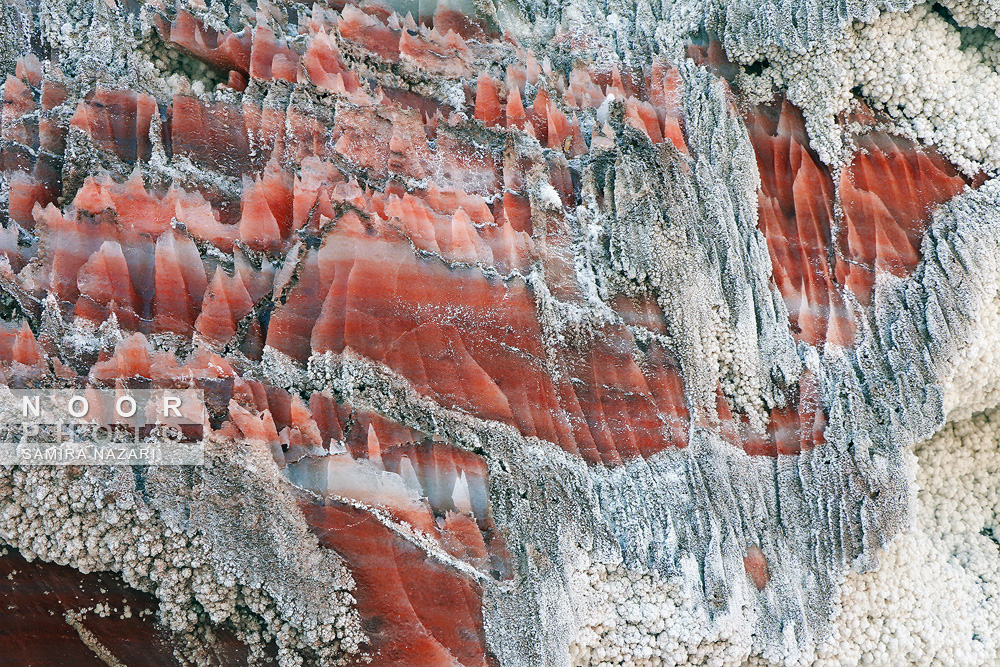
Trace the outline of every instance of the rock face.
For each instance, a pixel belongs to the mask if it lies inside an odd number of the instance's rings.
[[[878,555],[915,517],[911,446],[941,428],[959,369],[993,346],[985,327],[1000,280],[1000,205],[990,166],[965,156],[961,171],[892,112],[857,96],[835,122],[843,146],[821,152],[807,131],[814,111],[795,107],[797,80],[763,76],[728,60],[723,45],[743,62],[784,46],[821,48],[855,16],[821,10],[823,20],[736,34],[746,2],[608,11],[597,3],[338,3],[314,4],[0,2],[0,64],[6,76],[0,113],[0,370],[6,388],[199,389],[207,409],[204,466],[13,466],[0,468],[0,540],[32,562],[4,557],[19,577],[0,587],[28,621],[8,633],[24,665],[46,665],[73,650],[108,664],[513,665],[807,664],[838,656],[843,578],[878,568]],[[144,612],[131,621],[118,599]]]
[[[920,245],[932,208],[961,193],[967,181],[933,150],[876,129],[855,135],[856,152],[842,171],[836,187],[830,170],[810,148],[801,113],[785,100],[776,108],[756,106],[747,117],[748,130],[758,161],[761,177],[759,227],[767,240],[776,283],[789,310],[790,323],[797,338],[816,347],[826,342],[849,347],[854,343],[856,307],[871,307],[876,279],[880,274],[906,278],[920,262]],[[834,205],[840,205],[839,217],[834,213]]]
[[[70,568],[38,561],[28,563],[18,554],[3,555],[0,569],[5,579],[4,629],[1,635],[4,643],[4,664],[20,664],[44,667],[69,664],[98,667],[109,664],[181,665],[174,655],[174,639],[169,631],[156,621],[156,597],[132,589],[116,577],[101,573],[83,574]],[[241,664],[247,661],[246,647],[227,633],[221,633],[206,656],[220,664]]]

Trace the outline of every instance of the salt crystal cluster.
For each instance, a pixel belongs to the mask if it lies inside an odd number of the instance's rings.
[[[952,162],[970,175],[982,170],[995,174],[1000,163],[996,114],[1000,100],[995,93],[999,76],[994,55],[999,37],[990,29],[989,9],[979,23],[972,18],[978,10],[961,11],[962,4],[955,4],[959,27],[946,8],[939,11],[924,3],[905,13],[887,12],[860,22],[824,44],[815,44],[803,55],[774,46],[766,47],[757,53],[744,55],[745,63],[765,58],[769,64],[760,76],[788,88],[790,99],[805,110],[808,128],[823,161],[832,164],[845,160],[851,149],[850,138],[839,131],[836,117],[850,110],[856,88],[868,103],[887,113],[898,133],[933,144]]]

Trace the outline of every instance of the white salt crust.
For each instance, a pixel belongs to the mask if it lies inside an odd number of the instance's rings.
[[[962,31],[925,3],[905,13],[885,12],[869,24],[858,22],[838,36],[801,54],[771,46],[759,54],[732,54],[746,63],[765,57],[770,65],[759,78],[744,76],[746,87],[762,95],[774,85],[787,88],[789,99],[803,109],[813,146],[825,162],[835,165],[849,155],[849,148],[835,119],[849,109],[855,87],[872,107],[889,115],[899,132],[937,146],[951,161],[970,174],[983,170],[993,174],[1000,172],[1000,76],[996,68],[1000,47],[996,35],[988,30]]]
[[[814,652],[804,651],[799,658],[773,662],[756,655],[748,630],[734,627],[726,642],[699,642],[698,629],[708,623],[675,583],[582,559],[568,578],[580,629],[570,648],[571,664],[580,667],[661,667],[671,665],[786,665],[828,667],[863,665],[894,667],[900,665],[935,665],[961,667],[1000,665],[1000,554],[991,534],[1000,538],[1000,407],[945,426],[938,434],[916,447],[918,506],[914,525],[880,555],[880,568],[862,575],[851,571],[841,586],[841,597],[830,635]]]

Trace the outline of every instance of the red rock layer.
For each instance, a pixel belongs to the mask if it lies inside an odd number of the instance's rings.
[[[680,380],[671,357],[654,345],[649,353],[641,354],[625,328],[612,329],[575,349],[560,349],[561,378],[553,379],[547,367],[543,338],[532,294],[519,276],[502,283],[472,266],[451,266],[415,253],[399,230],[374,218],[372,227],[363,224],[358,216],[350,212],[337,220],[320,249],[305,254],[298,284],[271,316],[267,344],[302,362],[312,353],[352,351],[387,365],[420,391],[449,407],[516,426],[523,434],[550,440],[592,462],[615,463],[635,455],[647,455],[672,444],[681,447],[686,441],[684,424],[687,417]],[[470,235],[450,239],[452,252],[474,260],[477,254]]]
[[[329,132],[318,120],[293,108],[286,110],[260,107],[250,103],[235,105],[220,101],[210,102],[189,95],[177,94],[166,105],[159,105],[148,95],[100,87],[80,101],[70,125],[87,134],[94,145],[126,164],[148,161],[151,153],[150,128],[153,117],[159,116],[161,123],[160,139],[168,157],[185,156],[199,167],[234,177],[261,172],[272,155],[298,160],[314,155],[325,156],[329,154],[326,147]],[[54,142],[64,143],[66,128],[54,127],[51,132]],[[12,152],[6,162],[16,166],[15,156]]]
[[[339,173],[316,161],[312,179],[296,178],[291,207],[286,206],[289,178],[255,179],[244,188],[240,222],[228,226],[198,194],[173,191],[144,197],[159,221],[176,215],[192,236],[229,252],[237,240],[254,249],[277,253],[286,249],[290,233],[307,225],[318,232],[338,199],[367,209],[388,220],[419,249],[455,262],[493,267],[503,274],[525,269],[533,255],[531,212],[521,168],[500,170],[492,155],[437,129],[418,113],[369,106],[338,114],[332,133],[337,153],[376,177],[431,178],[435,184],[424,192],[362,191],[349,183],[338,185]],[[76,315],[99,323],[112,311],[126,328],[145,332],[168,331],[184,334],[194,327],[205,340],[226,345],[252,310],[254,300],[242,279],[190,260],[191,241],[175,231],[135,247],[127,229],[90,222],[120,207],[113,200],[122,188],[106,180],[89,198],[100,203],[74,202],[67,217],[50,210],[35,214],[50,227],[66,232],[47,250],[38,283],[58,293]],[[517,424],[524,433],[549,438],[593,461],[609,463],[685,440],[679,427],[687,415],[678,391],[668,397],[666,386],[680,387],[672,362],[661,365],[667,384],[630,373],[640,384],[610,392],[586,390],[576,397],[569,382],[557,389],[541,370],[541,336],[536,322],[530,348],[536,362],[531,396],[546,396],[543,401],[524,401],[516,385],[506,390],[516,404],[504,407],[507,397],[475,406],[479,398],[462,397],[437,376],[425,382],[410,373],[422,386],[451,405]],[[178,97],[165,112],[170,150],[206,167],[234,174],[245,168],[246,143],[231,132],[246,121],[248,109],[208,108],[190,98]],[[658,62],[645,82],[655,106],[635,98],[644,87],[616,70],[602,75],[576,69],[568,82],[556,81],[572,104],[599,104],[608,94],[627,98],[628,121],[659,142],[674,127],[678,145],[684,147],[677,120],[676,73]],[[544,143],[572,154],[587,150],[578,126],[541,91],[529,109],[517,106],[521,88],[545,75],[557,80],[546,62],[539,66],[528,54],[524,68],[512,67],[507,76],[514,92],[504,107]],[[92,104],[79,111],[75,122],[100,145],[136,144],[136,152],[116,150],[121,159],[142,159],[146,115],[136,104],[119,113],[114,105]],[[345,81],[344,63],[333,39],[319,28],[311,39],[303,61]],[[314,337],[311,331],[285,336],[283,314],[299,317],[296,305],[305,288],[290,295],[291,306],[275,316],[278,328],[267,337],[302,361],[312,348],[297,340]],[[229,36],[211,35],[182,17],[174,28],[189,50],[207,53],[219,43],[236,44]],[[599,345],[580,359],[570,355],[564,362],[592,382],[605,382],[592,367],[604,353]],[[548,165],[563,204],[573,205],[573,187],[567,166],[557,161]],[[481,77],[478,84],[487,96],[475,102],[479,115],[497,116],[500,99],[492,79]],[[252,46],[270,54],[273,37],[256,32]],[[520,308],[533,317],[533,300],[521,287]],[[198,304],[209,274],[214,288],[199,313]],[[363,17],[345,8],[340,30]],[[629,401],[634,415],[621,416],[612,406]],[[504,195],[488,208],[482,196]],[[544,408],[565,403],[553,418]],[[646,435],[644,426],[657,422],[661,429]],[[431,152],[426,135],[429,129],[436,146]],[[398,368],[406,355],[394,351]],[[247,351],[259,355],[259,343]],[[180,281],[165,275],[180,272]],[[260,78],[271,76],[261,67]]]
[[[357,103],[340,111],[330,129],[300,114],[205,103],[180,95],[162,110],[140,96],[99,90],[79,107],[73,123],[124,162],[142,161],[149,150],[147,121],[160,112],[169,150],[203,167],[243,178],[238,214],[226,211],[213,193],[147,190],[137,174],[122,184],[104,174],[88,178],[65,210],[36,207],[31,216],[43,235],[42,259],[16,279],[36,298],[55,292],[68,316],[98,324],[113,313],[125,330],[193,336],[214,351],[259,360],[265,343],[302,363],[313,353],[353,351],[385,364],[422,393],[451,408],[515,426],[522,434],[550,440],[591,462],[609,465],[686,443],[688,415],[676,361],[655,344],[640,351],[627,327],[607,326],[600,336],[560,346],[550,360],[532,294],[519,275],[540,263],[552,293],[567,302],[584,299],[574,278],[572,233],[564,215],[540,212],[527,194],[528,163],[466,141],[439,107],[397,102],[380,90],[368,94],[339,51],[344,26],[356,21],[392,23],[392,16],[346,10],[337,20],[339,40],[319,16],[298,62],[302,85],[317,85],[320,70],[338,82],[330,90]],[[803,340],[849,343],[852,321],[837,280],[862,285],[864,262],[846,263],[830,257],[833,186],[829,175],[808,150],[800,116],[787,106],[768,115],[761,109],[750,123],[763,176],[761,224],[776,264],[776,277]],[[574,69],[566,80],[527,54],[500,85],[484,73],[470,92],[470,108],[479,123],[529,132],[554,149],[546,158],[547,175],[564,207],[576,202],[567,158],[590,148],[564,109],[601,105],[609,94],[626,100],[626,121],[655,141],[670,140],[684,152],[676,72],[657,61],[649,73]],[[294,58],[273,34],[257,29],[250,38],[203,33],[183,19],[175,28],[191,52],[249,43],[249,75],[270,79]],[[789,453],[798,446],[782,430],[786,415],[777,411],[768,434],[750,435],[742,417],[733,418],[732,442],[753,454]],[[662,316],[651,300],[639,304],[620,299],[613,304],[627,323],[662,333]],[[266,137],[275,139],[267,162],[254,167],[248,153]],[[232,255],[232,266],[198,253],[198,242]],[[365,188],[342,174],[345,161],[367,175]],[[541,88],[528,108],[519,102],[528,83]],[[614,142],[614,131],[604,127],[591,148]],[[298,243],[302,235],[323,240],[318,249]],[[267,254],[251,262],[241,247]],[[864,171],[861,157],[847,174]],[[883,264],[895,267],[902,261],[884,256]],[[289,158],[300,166],[294,172],[283,166]],[[862,216],[849,204],[849,220]],[[946,195],[948,179],[935,192]]]
[[[225,72],[238,75],[239,88],[247,77],[309,83],[330,92],[345,95],[355,103],[372,102],[359,85],[359,79],[345,64],[342,49],[360,52],[367,59],[402,62],[433,76],[471,78],[472,64],[477,54],[492,58],[485,25],[441,6],[431,19],[418,25],[411,15],[401,16],[374,3],[344,6],[338,11],[316,9],[308,25],[310,39],[300,55],[267,29],[219,34],[182,10],[171,23],[161,18],[157,25],[166,42]],[[648,73],[621,73],[615,65],[610,71],[576,67],[568,78],[553,71],[548,60],[539,65],[530,52],[519,51],[520,62],[508,68],[505,82],[497,82],[487,73],[480,74],[470,95],[473,116],[488,126],[523,129],[549,148],[559,148],[571,155],[580,155],[588,150],[573,110],[600,106],[609,95],[625,101],[626,122],[656,142],[669,140],[680,150],[686,152],[678,90],[678,71],[657,58]],[[552,88],[541,88],[529,108],[524,107],[525,83],[537,86],[542,75]],[[555,104],[552,95],[559,95],[563,104]]]
[[[229,32],[221,33],[204,25],[189,12],[182,10],[177,12],[176,18],[171,22],[166,21],[163,17],[157,16],[154,21],[162,37],[166,43],[201,60],[226,73],[234,71],[239,73],[245,82],[250,70],[252,35],[251,31],[245,30],[238,34]]]
[[[793,335],[812,345],[852,346],[858,307],[870,307],[877,274],[906,278],[920,262],[920,242],[934,208],[959,193],[970,182],[931,146],[922,146],[880,130],[873,115],[864,107],[849,118],[870,129],[853,136],[854,152],[836,184],[830,170],[810,147],[802,112],[782,97],[772,105],[745,105],[743,114],[756,155],[761,181],[759,196],[759,226],[768,243],[774,280],[787,305]],[[705,46],[690,46],[688,54],[732,83],[739,68],[730,62],[717,40]]]
[[[0,609],[0,665],[7,667],[105,667],[109,663],[95,652],[103,650],[116,664],[173,667],[182,664],[175,658],[169,631],[156,623],[156,598],[129,587],[116,576],[101,573],[83,574],[73,568],[37,561],[28,563],[18,554],[0,555],[0,597],[4,602]],[[220,629],[215,632],[216,641],[211,648],[213,663],[223,667],[247,664],[247,648],[225,631]],[[87,633],[87,644],[70,621]],[[95,608],[99,605],[107,607],[105,614]]]
[[[131,163],[148,160],[151,155],[150,127],[153,116],[159,113],[155,99],[147,94],[137,94],[131,91],[113,90],[98,87],[93,94],[81,100],[71,121],[71,125],[88,133],[99,148],[115,153],[121,160]]]
[[[355,594],[374,655],[385,664],[408,664],[418,653],[436,661],[452,655],[464,665],[486,664],[478,585],[468,572],[442,562],[404,540],[383,523],[386,516],[436,541],[441,552],[491,577],[506,578],[511,572],[509,557],[489,511],[486,463],[478,456],[430,438],[372,412],[355,409],[322,393],[313,393],[307,402],[284,390],[240,377],[226,360],[206,350],[197,350],[182,364],[171,353],[153,351],[142,334],[135,334],[93,366],[88,380],[95,384],[142,380],[147,387],[192,387],[204,389],[217,436],[257,440],[270,447],[278,463],[289,470],[313,466],[321,475],[289,475],[294,482],[309,481],[302,503],[306,520],[323,542],[344,557],[358,584]],[[0,337],[0,357],[38,363],[43,356],[28,328]],[[409,496],[392,491],[408,487]],[[378,518],[366,508],[379,510]]]
[[[857,151],[835,187],[830,170],[809,147],[801,112],[785,100],[778,105],[752,108],[745,117],[761,175],[759,226],[768,243],[774,279],[788,306],[790,323],[797,338],[812,345],[852,345],[855,324],[854,302],[863,307],[870,306],[877,274],[905,277],[920,263],[920,243],[933,207],[955,196],[967,183],[936,151],[875,129],[856,137]],[[834,212],[835,200],[839,202],[843,213],[838,219]]]
[[[75,191],[61,192],[59,159],[68,129],[53,120],[66,94],[27,59],[5,85],[0,166],[11,188],[8,224],[0,234],[0,280],[36,322],[44,298],[53,296],[66,325],[94,330],[114,316],[125,337],[113,347],[59,358],[57,341],[36,338],[27,324],[0,325],[0,371],[10,384],[199,388],[205,393],[211,432],[263,444],[299,491],[303,513],[322,543],[342,554],[358,585],[356,597],[376,665],[490,665],[482,626],[480,581],[511,576],[511,560],[490,516],[487,463],[477,455],[321,392],[300,395],[244,377],[268,347],[298,365],[351,354],[379,363],[421,395],[445,408],[506,425],[526,437],[546,440],[594,465],[613,466],[687,443],[691,426],[679,363],[662,343],[665,320],[653,296],[618,296],[610,303],[622,322],[568,326],[543,310],[527,276],[544,276],[547,292],[570,307],[588,302],[576,274],[578,230],[569,214],[578,203],[579,156],[615,147],[616,130],[601,122],[585,137],[580,120],[613,99],[621,101],[628,129],[687,154],[677,70],[656,59],[647,71],[576,66],[567,75],[496,38],[484,23],[442,8],[432,16],[402,17],[376,3],[355,7],[335,2],[330,9],[315,8],[296,41],[259,26],[235,33],[210,29],[185,12],[156,22],[164,41],[220,71],[230,88],[254,90],[241,103],[183,95],[161,100],[129,91],[98,87],[78,102],[70,126],[95,147],[106,170],[69,171]],[[927,207],[952,195],[961,184],[937,156],[873,132],[838,186],[808,147],[800,114],[786,106],[758,109],[747,118],[762,174],[760,221],[797,335],[806,342],[850,344],[854,323],[844,288],[866,305],[878,270],[902,276],[913,267]],[[814,379],[806,374],[760,434],[718,394],[718,425],[727,440],[751,455],[793,455],[822,444],[825,420]],[[424,78],[460,79],[466,95],[446,101],[370,84],[371,68],[355,69],[360,60]],[[188,161],[198,176],[171,184],[143,182],[160,143],[168,158]],[[744,566],[758,589],[767,586],[767,560],[750,544]],[[300,91],[316,105],[253,101],[258,90]],[[502,51],[514,60],[500,78],[474,68]],[[544,152],[523,153],[517,132],[535,137]],[[191,349],[183,359],[160,349],[165,340]],[[837,228],[833,202],[839,191],[845,222]],[[37,248],[17,244],[20,232],[39,237]],[[877,169],[891,171],[888,189],[874,179]],[[400,535],[419,532],[420,548]]]
[[[768,562],[761,548],[755,544],[751,544],[747,549],[745,553],[744,560],[745,571],[758,590],[763,590],[769,581],[770,577]]]
[[[265,342],[303,363],[311,352],[342,351],[347,346],[384,363],[444,405],[514,425],[526,435],[549,439],[593,462],[609,464],[685,443],[687,413],[676,365],[664,349],[640,353],[626,328],[609,328],[605,337],[564,353],[560,380],[550,377],[533,297],[518,277],[499,284],[475,265],[507,274],[525,270],[535,254],[523,164],[500,168],[495,156],[408,109],[368,105],[339,112],[331,134],[336,154],[379,178],[431,179],[434,184],[411,192],[389,182],[383,192],[360,189],[324,159],[306,156],[295,179],[272,160],[263,172],[245,180],[238,223],[226,224],[203,195],[172,189],[164,194],[145,191],[136,177],[122,185],[105,176],[88,179],[66,211],[36,208],[33,215],[44,232],[43,261],[30,269],[35,292],[54,292],[72,315],[98,324],[113,312],[124,328],[145,333],[197,334],[207,343],[225,347],[241,332],[240,351],[255,359]],[[177,97],[166,111],[172,152],[215,170],[236,175],[246,168],[247,144],[236,136],[247,109],[209,108],[192,98]],[[143,159],[140,138],[146,126],[139,98],[124,96],[120,105],[96,103],[81,107],[75,122],[100,145],[136,144],[135,153],[115,149],[120,159]],[[288,273],[274,277],[267,267],[241,269],[231,272],[195,256],[195,240],[206,241],[229,253],[237,243],[285,258],[287,271],[299,271],[296,286],[285,294]],[[534,132],[545,140],[551,127],[557,145],[585,147],[543,91],[523,116]],[[560,292],[573,296],[572,267],[564,220],[553,220],[548,255],[541,260],[565,282]],[[573,205],[573,187],[565,160],[549,162],[550,175],[565,206]],[[292,233],[303,228],[320,236],[336,217],[333,229],[319,252],[292,246]],[[253,315],[256,304],[271,291],[280,300],[267,329]],[[663,97],[673,84],[670,71],[657,65],[650,87]],[[623,96],[638,87],[614,71],[603,88]],[[651,106],[635,116],[658,138],[664,129]],[[530,58],[524,71],[511,70],[512,81],[536,82],[542,70]],[[403,303],[432,313],[429,330],[420,317],[397,317]],[[598,86],[580,72],[567,89],[569,96],[587,95],[586,85]],[[334,207],[346,203],[360,212],[341,216]],[[468,268],[446,266],[416,249]],[[183,222],[185,230],[167,229],[171,217]],[[460,318],[453,314],[458,303],[468,304]],[[438,294],[418,286],[440,283]],[[329,66],[343,67],[335,52]],[[367,294],[384,282],[382,293]]]
[[[466,51],[482,44],[423,26],[411,36],[391,11],[348,8],[315,13],[303,46],[290,46],[262,27],[236,35],[212,32],[186,14],[160,26],[167,40],[218,67],[263,80],[278,78],[324,89],[349,101],[329,127],[291,107],[282,111],[178,96],[162,108],[141,94],[99,89],[80,103],[72,122],[98,146],[128,164],[149,158],[152,121],[159,116],[168,153],[244,181],[237,207],[210,192],[147,189],[137,174],[123,183],[102,173],[89,177],[63,211],[37,201],[24,225],[37,227],[43,239],[40,260],[15,278],[32,297],[54,292],[67,316],[98,324],[113,314],[126,331],[192,336],[218,353],[258,359],[266,343],[302,363],[312,354],[350,349],[387,365],[423,393],[449,407],[512,425],[524,434],[550,440],[594,463],[611,464],[686,443],[687,415],[681,380],[669,352],[654,345],[640,351],[627,327],[607,326],[600,336],[560,346],[550,362],[533,295],[521,278],[535,263],[543,267],[552,293],[568,302],[584,298],[573,278],[572,234],[563,215],[541,211],[528,195],[529,162],[474,143],[441,103],[425,104],[394,91],[371,90],[351,69],[341,50],[383,48],[392,41],[368,42],[364,28],[399,32],[399,57],[418,58],[424,47],[445,54],[438,66],[460,68]],[[928,205],[951,195],[961,183],[940,159],[883,135],[867,135],[868,151],[858,155],[839,185],[846,221],[834,240],[833,181],[807,145],[800,114],[787,105],[756,110],[748,119],[762,174],[761,223],[797,335],[808,342],[850,343],[854,323],[844,285],[865,305],[878,269],[901,275],[912,267],[923,213]],[[569,158],[615,141],[611,127],[599,128],[589,147],[571,110],[598,106],[611,96],[625,100],[625,122],[657,142],[668,140],[685,152],[676,71],[657,60],[648,73],[577,67],[566,78],[524,52],[501,83],[485,73],[469,83],[468,109],[482,126],[531,133],[552,150],[544,157],[548,179],[564,207],[576,204]],[[31,88],[41,75],[26,64],[17,83],[5,88],[12,120],[7,133],[27,147],[43,141],[26,119],[37,106]],[[662,316],[654,306],[618,300],[614,305],[628,324],[662,333]],[[872,192],[872,165],[905,164],[890,170],[907,205],[882,201]],[[794,448],[772,435],[734,437],[748,452],[773,454]],[[15,270],[31,256],[4,237]],[[231,263],[197,251],[197,244],[209,244],[231,257]],[[365,188],[344,175],[344,164],[365,175]],[[527,106],[522,95],[539,90]]]
[[[477,80],[473,115],[487,126],[521,129],[537,138],[543,146],[559,149],[573,158],[589,151],[573,109],[596,108],[609,98],[624,100],[626,123],[647,136],[654,144],[669,140],[679,150],[686,153],[687,149],[683,133],[679,94],[679,77],[676,69],[668,66],[661,59],[655,59],[641,86],[630,80],[627,86],[616,66],[611,72],[592,71],[582,67],[574,69],[567,80],[552,71],[547,61],[540,67],[530,54],[525,54],[525,65],[515,65],[508,70],[505,83],[498,83],[488,74],[482,72]],[[544,72],[552,87],[551,92],[561,96],[563,105],[556,104],[544,87],[537,93],[531,106],[526,109],[523,103],[524,84],[539,85],[539,76]],[[595,137],[599,131],[613,137],[610,127],[595,127]]]
[[[424,536],[437,541],[440,549],[488,576],[503,578],[510,574],[509,557],[501,537],[496,531],[488,504],[487,473],[484,461],[478,456],[414,432],[371,412],[356,410],[347,405],[334,402],[326,394],[314,393],[307,405],[296,396],[290,398],[280,390],[268,388],[269,399],[255,410],[236,403],[237,391],[229,407],[230,420],[217,432],[230,437],[260,441],[270,446],[279,465],[286,468],[289,479],[316,499],[350,500],[357,507],[379,508],[381,514],[420,530]]]
[[[346,504],[330,501],[321,505],[306,501],[300,504],[307,520],[314,528],[322,544],[344,555],[357,586],[355,592],[363,628],[370,639],[366,650],[371,652],[375,665],[410,667],[414,665],[453,665],[482,666],[494,663],[486,650],[482,624],[481,593],[478,585],[399,537],[369,515]],[[370,663],[358,661],[358,665]]]
[[[8,76],[3,86],[3,97],[0,109],[0,172],[9,185],[8,206],[7,213],[12,221],[28,229],[33,226],[31,211],[36,202],[44,206],[57,199],[61,192],[61,159],[65,146],[65,131],[51,111],[66,100],[66,91],[62,84],[51,78],[43,77],[40,63],[33,55],[19,61],[14,76]],[[16,271],[23,263],[23,258],[5,246],[2,251]]]
[[[312,482],[304,487],[321,497],[345,498],[375,506],[438,541],[442,550],[490,576],[505,577],[510,573],[509,555],[493,523],[488,502],[486,464],[480,457],[410,429],[373,412],[353,408],[321,392],[313,392],[307,400],[285,390],[241,377],[226,359],[199,347],[182,363],[170,352],[154,351],[141,333],[121,341],[112,353],[102,353],[87,377],[80,377],[55,359],[50,369],[44,350],[26,325],[18,327],[0,326],[0,367],[11,385],[23,384],[27,380],[50,385],[55,381],[72,381],[79,385],[115,386],[119,383],[140,388],[202,389],[210,421],[218,436],[255,440],[270,448],[279,465],[309,470],[297,477]],[[334,483],[338,474],[356,478],[345,486]],[[403,494],[392,492],[392,486],[409,489]],[[389,486],[365,479],[391,481]]]
[[[837,280],[856,295],[863,305],[870,305],[876,277],[881,272],[904,279],[919,263],[922,238],[933,208],[958,194],[967,184],[956,168],[931,148],[921,147],[906,139],[874,131],[855,138],[858,150],[849,166],[842,174],[838,188],[839,201],[843,212],[837,240],[839,259],[836,269]]]
[[[419,17],[419,25],[409,13],[405,18],[388,10],[381,3],[333,4],[334,10],[314,9],[309,28],[314,35],[322,33],[321,44],[310,44],[303,55],[287,46],[268,28],[245,29],[239,33],[221,32],[205,26],[189,12],[179,11],[172,21],[159,15],[154,22],[165,42],[227,74],[241,91],[249,77],[264,79],[281,79],[294,82],[303,80],[299,67],[301,62],[309,81],[337,92],[354,91],[358,82],[333,61],[340,58],[336,44],[327,42],[327,33],[336,31],[345,42],[387,62],[403,61],[432,74],[444,76],[469,76],[473,58],[466,40],[482,40],[498,37],[479,20],[441,6],[432,15]]]
[[[294,188],[277,168],[246,184],[240,236],[251,247],[266,248],[263,242],[281,243],[286,230],[322,223],[324,210],[334,216],[334,201],[342,201],[367,214],[367,227],[355,212],[336,220],[321,251],[302,253],[299,281],[272,317],[267,335],[274,347],[303,362],[312,351],[342,351],[347,345],[385,363],[444,404],[517,426],[524,433],[552,440],[594,462],[610,464],[686,442],[686,412],[680,380],[670,355],[654,346],[642,356],[625,329],[608,328],[604,340],[591,341],[583,351],[568,349],[562,359],[566,378],[554,384],[543,364],[543,348],[532,297],[518,278],[505,286],[490,283],[480,270],[451,267],[414,255],[409,243],[452,261],[493,267],[504,273],[525,268],[534,250],[531,238],[511,225],[491,226],[492,212],[482,198],[431,186],[420,196],[372,193],[349,183],[327,184],[331,172],[322,162],[306,162]],[[53,208],[36,212],[43,229],[58,229],[35,271],[41,284],[64,299],[70,313],[98,324],[113,312],[123,327],[137,331],[190,333],[193,328],[207,344],[227,345],[242,327],[248,333],[239,350],[255,359],[265,341],[262,321],[249,317],[260,298],[283,292],[284,275],[275,276],[266,263],[255,269],[236,252],[236,271],[206,267],[186,235],[167,229],[170,216],[179,217],[195,235],[230,250],[230,238],[203,233],[207,226],[222,227],[203,198],[173,190],[162,196],[147,192],[136,176],[121,186],[106,177],[86,181],[64,216]],[[411,299],[417,312],[447,311],[471,295],[465,285],[477,285],[488,300],[465,310],[472,320],[433,315],[445,325],[436,337],[396,337],[391,331],[418,330],[421,321],[387,322],[387,330],[374,334],[369,325]],[[379,267],[386,261],[397,267],[396,283],[455,285],[434,295],[386,290],[373,300],[352,293],[348,277],[356,270],[386,279]],[[512,344],[492,333],[454,345],[473,321],[499,323],[528,332]],[[548,230],[550,276],[559,274],[559,229]],[[465,351],[435,360],[422,348],[441,344]],[[649,327],[663,329],[659,312],[649,311],[644,320]],[[389,350],[377,338],[385,334],[395,341]],[[285,271],[295,271],[297,261],[290,255]],[[254,226],[249,233],[243,227],[248,219]],[[208,270],[214,275],[206,291]],[[254,237],[253,228],[268,233]],[[646,360],[635,366],[634,355]]]
[[[284,390],[241,378],[226,360],[202,349],[180,364],[171,353],[152,351],[143,334],[135,334],[93,366],[88,381],[96,385],[144,381],[142,387],[192,387],[204,390],[217,435],[262,441],[271,448],[277,461],[284,467],[307,466],[322,467],[318,485],[308,486],[314,499],[305,511],[308,522],[324,540],[333,543],[360,580],[359,611],[365,619],[376,655],[404,659],[399,637],[423,637],[431,645],[439,640],[466,664],[481,664],[485,649],[482,639],[478,586],[469,574],[427,556],[398,536],[361,507],[370,507],[436,541],[441,551],[490,577],[505,578],[512,572],[509,557],[489,511],[486,463],[478,456],[432,439],[372,412],[357,410],[322,393],[313,393],[308,402]],[[7,372],[30,372],[35,379],[51,373],[41,348],[26,326],[0,330],[0,357]],[[407,616],[381,615],[386,607],[395,610],[408,599],[413,604],[420,628],[410,628]],[[342,527],[344,542],[327,533],[345,511],[352,519]],[[391,568],[402,581],[404,595],[381,579]],[[410,495],[393,494],[393,485],[373,480],[394,478],[399,489],[409,485]],[[337,471],[348,473],[348,486],[335,483]],[[340,499],[363,504],[355,507],[342,506]]]
[[[797,338],[814,346],[827,342],[848,347],[853,339],[855,317],[850,305],[846,302],[834,275],[834,206],[836,194],[829,169],[809,147],[803,118],[799,110],[786,100],[776,107],[763,106],[752,110],[746,117],[747,126],[756,155],[760,177],[758,224],[767,241],[772,264],[772,276],[788,307],[790,327]]]

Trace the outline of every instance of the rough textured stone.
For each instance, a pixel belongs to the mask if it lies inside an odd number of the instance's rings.
[[[820,105],[793,106],[816,75],[791,68],[843,37],[850,21],[909,6],[767,3],[334,3],[329,6],[47,1],[31,5],[0,3],[0,67],[6,76],[0,112],[0,369],[8,387],[198,388],[206,393],[205,465],[192,468],[13,467],[0,470],[0,539],[30,559],[116,573],[128,586],[156,595],[159,625],[180,664],[566,665],[571,664],[808,664],[827,655],[844,617],[841,582],[877,568],[881,552],[915,517],[912,446],[936,430],[998,386],[992,374],[967,370],[993,352],[1000,208],[989,165],[962,154],[962,173],[930,146],[853,96],[849,113],[829,114],[837,132],[810,137]],[[217,628],[244,643],[248,657],[211,656]],[[743,66],[776,55],[774,81]]]

